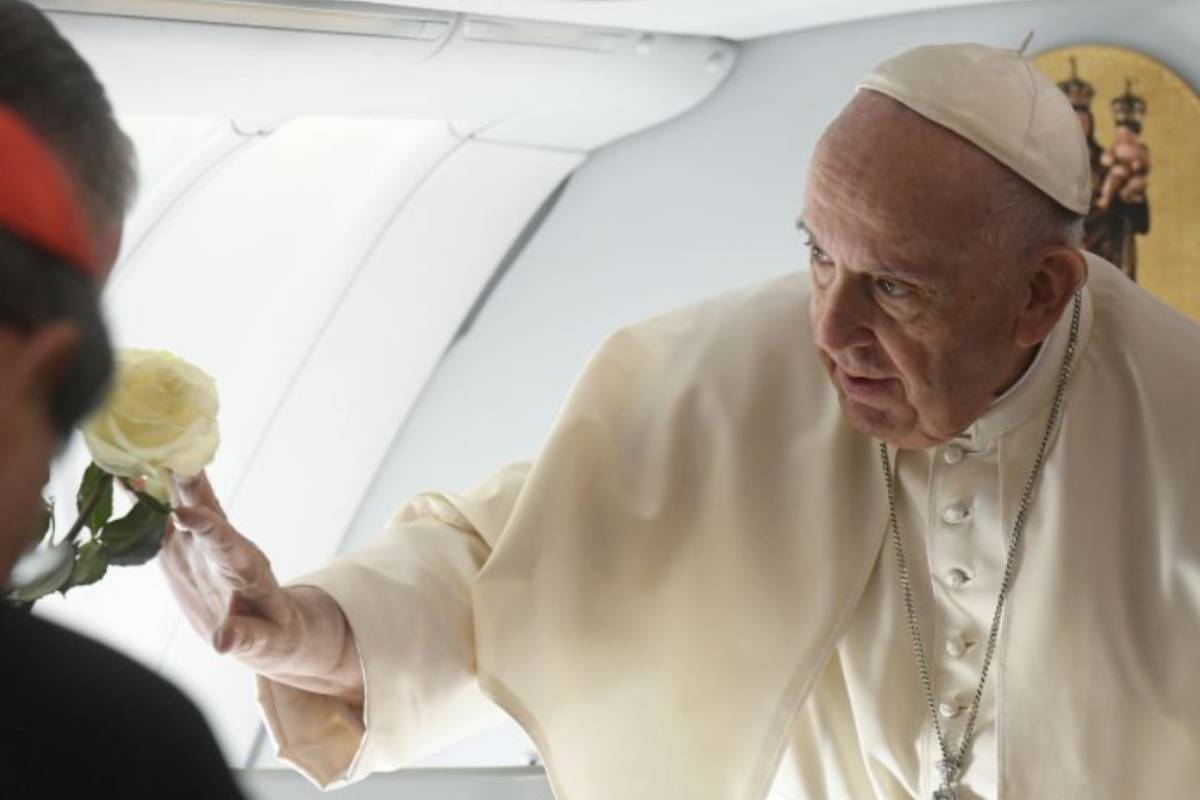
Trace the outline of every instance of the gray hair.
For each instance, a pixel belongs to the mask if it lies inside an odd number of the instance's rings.
[[[136,189],[136,163],[133,145],[117,124],[107,94],[89,66],[40,10],[21,0],[0,0],[0,103],[18,114],[48,143],[74,181],[88,217],[96,228],[119,227],[131,203]]]
[[[1016,173],[997,163],[999,179],[993,186],[993,222],[986,233],[986,238],[992,247],[1014,259],[1020,265],[1017,270],[1004,273],[1005,280],[1014,280],[1043,247],[1057,245],[1079,248],[1083,243],[1085,217],[1062,206]]]

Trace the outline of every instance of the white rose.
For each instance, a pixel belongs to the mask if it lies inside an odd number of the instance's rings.
[[[202,370],[170,353],[159,351],[124,349],[116,353],[116,380],[102,407],[83,424],[82,431],[94,461],[104,470],[114,475],[130,478],[147,478],[147,491],[165,502],[168,473],[189,477],[197,475],[213,460],[220,439],[216,419],[219,404],[214,380]]]

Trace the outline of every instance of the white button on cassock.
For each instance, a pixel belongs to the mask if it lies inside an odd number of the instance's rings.
[[[956,525],[961,524],[967,520],[970,515],[970,508],[966,505],[962,503],[955,503],[944,509],[942,516],[943,520],[949,524]]]
[[[963,448],[958,445],[953,444],[946,447],[943,453],[943,458],[946,464],[950,465],[954,465],[958,463],[964,458],[965,452]]]
[[[962,708],[958,703],[950,701],[943,701],[938,708],[939,714],[946,719],[951,719],[956,717],[961,713]]]
[[[955,634],[950,636],[946,643],[946,651],[948,655],[954,658],[958,658],[964,655],[968,646],[963,636]]]
[[[969,578],[966,572],[961,569],[956,568],[949,571],[946,577],[947,583],[954,588],[960,588],[968,582]]]

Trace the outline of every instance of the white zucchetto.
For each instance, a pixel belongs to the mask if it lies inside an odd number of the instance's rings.
[[[885,94],[928,119],[960,135],[1033,184],[1065,208],[1086,215],[1091,203],[1091,169],[1086,143],[1078,118],[1062,91],[1017,51],[974,44],[920,46],[881,63],[860,82],[859,87]]]

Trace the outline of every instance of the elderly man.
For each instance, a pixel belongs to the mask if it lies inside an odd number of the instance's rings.
[[[811,240],[810,273],[731,293],[615,333],[590,362],[537,461],[508,468],[467,495],[426,494],[405,506],[375,544],[281,590],[262,556],[227,523],[203,480],[185,488],[192,507],[181,509],[167,567],[196,627],[260,673],[260,698],[281,755],[322,784],[336,784],[399,764],[472,728],[480,708],[477,687],[513,715],[536,740],[561,800],[762,800],[773,788],[779,798],[977,798],[1190,796],[1200,784],[1200,698],[1193,672],[1200,649],[1199,449],[1191,444],[1200,384],[1200,329],[1077,247],[1090,196],[1088,153],[1069,103],[1018,53],[975,45],[918,48],[879,65],[820,140],[809,173],[802,223]]]

